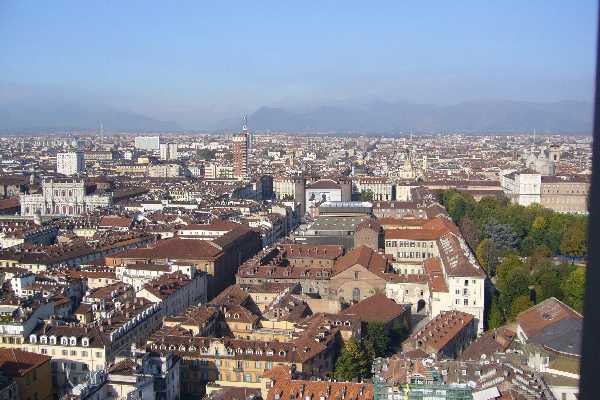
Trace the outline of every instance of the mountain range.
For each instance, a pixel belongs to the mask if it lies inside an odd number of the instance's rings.
[[[444,106],[403,102],[372,101],[365,103],[344,102],[301,109],[290,107],[261,107],[248,117],[250,129],[260,132],[317,132],[340,133],[373,133],[377,134],[462,132],[467,133],[491,133],[530,132],[535,129],[540,132],[589,134],[592,129],[593,103],[583,101],[535,102],[509,101],[473,101]],[[51,101],[45,100],[29,101],[0,101],[0,133],[98,129],[102,122],[106,131],[134,131],[138,132],[181,131],[181,127],[174,121],[163,121],[138,113],[116,109],[103,105],[69,101]],[[215,124],[214,128],[221,131],[237,131],[240,127],[240,118],[231,118]],[[207,126],[212,125],[208,120]]]
[[[379,101],[360,105],[325,105],[302,111],[296,111],[284,108],[262,107],[248,117],[251,129],[259,131],[316,132],[337,132],[406,133],[449,132],[482,133],[527,132],[535,129],[539,132],[578,133],[589,134],[592,129],[593,104],[582,101],[564,101],[547,103],[514,101],[473,101],[445,106],[404,102],[388,102]],[[232,129],[236,127],[232,121],[225,121],[221,127]]]

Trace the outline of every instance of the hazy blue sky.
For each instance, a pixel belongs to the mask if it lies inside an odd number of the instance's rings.
[[[282,1],[174,1],[50,1],[0,0],[0,101],[20,96],[54,96],[108,104],[163,119],[173,119],[185,127],[199,128],[212,126],[217,120],[251,112],[263,105],[307,106],[334,101],[399,100],[445,104],[476,99],[504,99],[546,101],[566,99],[591,100],[593,92],[596,15],[596,1],[523,1],[335,1],[294,2]]]

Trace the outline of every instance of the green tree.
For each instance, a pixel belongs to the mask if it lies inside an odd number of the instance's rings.
[[[485,238],[488,238],[494,242],[496,246],[500,251],[511,250],[516,248],[518,243],[518,239],[512,228],[510,224],[503,224],[491,222],[485,225],[484,232]]]
[[[360,342],[353,338],[350,338],[347,342],[336,362],[334,375],[337,380],[346,381],[350,381],[354,379],[359,379],[368,378],[370,375],[370,362],[369,358]]]
[[[497,280],[496,281],[496,285],[501,291],[509,276],[513,270],[526,267],[517,254],[512,253],[506,255],[498,265],[496,269]]]
[[[364,340],[364,346],[369,357],[372,360],[378,357],[383,357],[389,354],[390,346],[390,337],[387,333],[384,324],[379,322],[372,322],[367,324],[366,334]]]
[[[587,249],[587,240],[586,235],[585,228],[579,224],[572,224],[564,233],[560,245],[560,252],[564,255],[571,257],[582,257],[586,255]]]
[[[519,313],[526,310],[532,306],[533,306],[533,303],[528,295],[522,295],[515,298],[512,302],[510,311],[509,315],[509,319],[512,321],[517,317]]]
[[[544,245],[539,245],[534,248],[531,253],[527,259],[528,267],[529,265],[530,270],[536,270],[537,266],[549,262],[552,255],[552,253],[548,247]]]
[[[576,268],[574,265],[566,263],[558,265],[547,259],[537,264],[533,270],[533,273],[531,277],[531,282],[534,286],[535,294],[535,302],[538,303],[550,297],[554,297],[564,302],[564,294],[562,286],[569,276]]]
[[[369,202],[373,201],[374,197],[374,195],[372,191],[370,190],[363,190],[362,192],[361,190],[360,197],[361,201],[369,201]]]
[[[493,242],[489,239],[483,239],[476,248],[475,253],[477,259],[479,263],[490,276],[494,276],[496,273],[496,268],[498,261],[498,250]]]
[[[495,295],[493,295],[492,299],[488,313],[488,318],[487,325],[488,329],[495,329],[503,325],[505,320],[502,309],[500,307],[498,297]]]
[[[505,315],[510,317],[513,301],[520,296],[529,296],[529,273],[528,269],[523,262],[522,263],[516,255],[507,256],[498,266],[497,275],[497,287],[500,293],[499,300],[500,306],[503,310]]]
[[[410,332],[403,322],[398,320],[394,322],[390,331],[390,351],[394,351],[399,348],[404,340],[408,337]]]
[[[583,310],[585,291],[585,267],[578,267],[572,271],[562,285],[561,288],[564,294],[564,302],[581,313]]]
[[[464,238],[467,243],[472,249],[476,249],[481,240],[481,235],[479,229],[469,216],[465,216],[460,220],[459,227],[461,232]]]
[[[464,215],[466,211],[467,207],[466,201],[461,194],[456,194],[450,198],[448,203],[447,210],[451,218],[457,223]]]

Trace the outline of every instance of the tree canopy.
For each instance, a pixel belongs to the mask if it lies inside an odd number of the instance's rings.
[[[350,381],[354,379],[361,379],[368,378],[371,372],[369,367],[371,367],[369,358],[362,344],[354,338],[350,338],[346,343],[341,353],[336,362],[334,375],[337,380],[344,381]]]

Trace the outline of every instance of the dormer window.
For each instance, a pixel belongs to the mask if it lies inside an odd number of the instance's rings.
[[[87,347],[89,346],[89,338],[85,337],[83,338],[82,338],[81,342],[82,346]]]
[[[73,336],[69,339],[69,342],[70,346],[76,346],[77,344],[77,338]]]
[[[240,348],[239,348],[235,351],[239,354],[242,354],[243,352],[244,351]]]
[[[64,346],[68,345],[68,338],[66,337],[61,337],[61,345],[66,345]]]
[[[283,351],[279,351],[279,356],[285,356],[286,354],[286,352],[282,350]]]
[[[30,343],[34,343],[33,344],[37,342],[37,336],[35,334],[31,334],[29,339]]]
[[[268,356],[272,356],[274,352],[272,352],[274,351],[270,349],[266,351],[266,355]]]
[[[52,335],[49,338],[49,340],[50,344],[54,345],[57,343],[57,339],[56,336]]]
[[[241,316],[237,313],[236,312],[233,316],[234,319],[239,319],[240,317]]]

